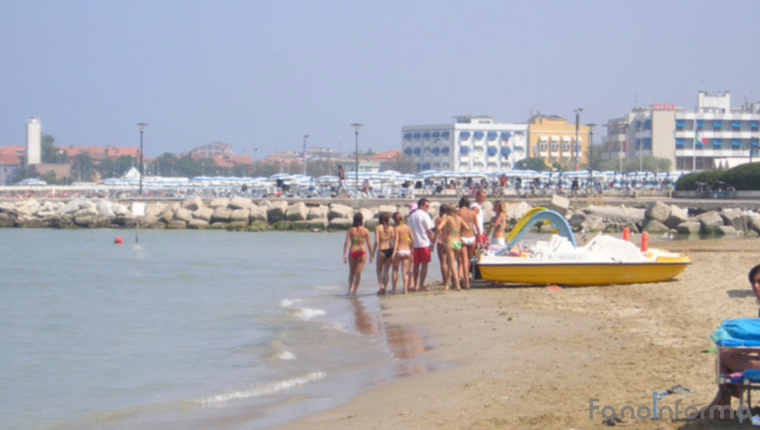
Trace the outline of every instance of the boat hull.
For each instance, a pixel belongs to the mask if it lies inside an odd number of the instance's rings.
[[[666,281],[674,278],[688,266],[690,259],[681,261],[659,262],[624,263],[520,263],[498,264],[479,264],[478,268],[483,279],[490,281],[509,283],[533,285],[546,285],[553,284],[577,286],[623,284],[658,282]]]

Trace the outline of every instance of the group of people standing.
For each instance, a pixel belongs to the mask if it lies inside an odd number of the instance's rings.
[[[376,260],[376,270],[379,286],[378,294],[385,294],[390,286],[390,292],[395,293],[398,287],[400,270],[404,294],[410,291],[427,291],[425,284],[431,256],[437,245],[438,255],[445,290],[449,289],[449,283],[457,290],[470,288],[469,263],[478,247],[489,248],[488,235],[493,231],[493,245],[503,245],[506,220],[504,202],[495,202],[496,213],[490,224],[488,231],[484,231],[483,212],[482,205],[486,198],[485,191],[479,191],[475,197],[475,202],[471,203],[469,197],[462,197],[457,208],[452,205],[441,205],[439,216],[434,222],[429,213],[430,203],[425,197],[410,205],[410,214],[405,218],[399,211],[392,214],[380,213],[379,222],[374,232],[374,243],[370,239],[370,232],[364,226],[363,214],[355,212],[352,227],[348,229],[343,252],[344,262],[349,264],[349,294],[356,294],[361,280],[361,274],[368,257],[370,263]]]

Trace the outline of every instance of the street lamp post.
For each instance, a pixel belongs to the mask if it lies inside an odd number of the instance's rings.
[[[139,127],[140,137],[140,167],[139,190],[139,196],[143,196],[143,178],[144,174],[143,153],[143,142],[144,130],[149,124],[142,122],[135,124]]]
[[[592,172],[592,165],[593,155],[592,151],[593,147],[593,128],[597,125],[593,123],[590,123],[586,125],[589,129],[588,146],[588,156],[589,184],[592,184],[593,175]]]
[[[307,172],[307,163],[306,154],[307,144],[307,140],[309,137],[308,133],[307,134],[303,136],[303,175],[306,176]]]
[[[578,153],[580,148],[579,141],[579,117],[580,113],[585,109],[580,107],[574,110],[575,114],[575,140],[574,144],[575,156],[575,170],[578,171],[579,169],[579,155]]]
[[[358,198],[359,186],[358,178],[359,166],[359,155],[358,151],[359,145],[359,132],[363,124],[359,123],[355,123],[351,124],[355,131],[355,154],[356,164],[355,179],[356,195]]]

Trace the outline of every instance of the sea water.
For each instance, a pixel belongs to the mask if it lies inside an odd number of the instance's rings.
[[[428,348],[421,327],[389,324],[381,320],[374,265],[367,265],[358,298],[346,298],[348,268],[341,259],[344,233],[232,233],[224,231],[178,231],[146,230],[139,233],[123,230],[48,230],[0,229],[0,429],[132,429],[136,428],[189,429],[222,428],[261,429],[340,404],[373,384],[436,368],[422,353]],[[115,236],[124,236],[124,244],[114,244]]]

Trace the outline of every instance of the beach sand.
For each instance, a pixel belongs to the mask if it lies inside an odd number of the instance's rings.
[[[433,361],[452,365],[441,370],[429,371],[372,388],[346,404],[302,419],[281,428],[298,429],[581,429],[606,428],[599,408],[590,420],[589,416],[590,397],[600,408],[609,405],[619,411],[624,405],[653,407],[652,392],[679,385],[695,389],[696,393],[665,396],[658,404],[672,406],[681,398],[681,412],[689,405],[704,406],[715,395],[715,353],[701,351],[714,346],[708,336],[725,318],[756,317],[757,308],[746,277],[748,269],[760,262],[760,239],[723,240],[663,241],[656,246],[690,254],[695,262],[672,282],[618,286],[567,288],[557,291],[538,287],[498,288],[482,287],[460,292],[437,290],[405,296],[390,296],[383,298],[383,319],[390,323],[424,325],[432,350],[424,353]],[[636,419],[625,418],[632,427],[644,429],[688,429],[737,428],[738,423],[706,420]]]

